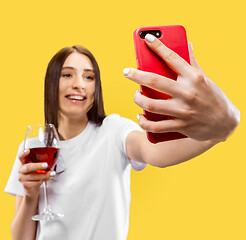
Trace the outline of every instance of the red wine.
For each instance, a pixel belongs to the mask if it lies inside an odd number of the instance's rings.
[[[35,172],[40,173],[45,173],[49,171],[53,166],[56,160],[58,155],[59,149],[54,147],[40,147],[36,148],[30,148],[30,153],[27,157],[27,159],[26,163],[32,162],[31,163],[47,162],[48,166],[49,167],[43,170],[38,170]]]

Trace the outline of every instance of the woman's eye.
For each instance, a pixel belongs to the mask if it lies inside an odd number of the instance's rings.
[[[61,77],[65,77],[68,78],[72,76],[70,73],[66,73],[61,75],[63,76]]]
[[[87,79],[94,80],[94,77],[92,76],[88,75],[84,77]]]

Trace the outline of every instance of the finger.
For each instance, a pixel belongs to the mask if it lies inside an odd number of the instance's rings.
[[[204,76],[206,76],[205,72],[204,72],[198,63],[195,57],[193,50],[193,45],[190,41],[189,46],[189,53],[191,66],[195,68],[201,72]]]
[[[183,126],[183,122],[181,120],[177,119],[164,120],[160,121],[156,121],[156,122],[148,120],[141,114],[139,114],[139,123],[140,127],[149,132],[156,133],[174,132],[178,132],[182,133]]]
[[[19,173],[26,174],[30,174],[28,173],[34,172],[38,170],[43,170],[48,168],[48,164],[45,162],[43,163],[29,163],[25,164],[20,168]]]
[[[154,99],[149,98],[143,95],[138,91],[137,90],[134,96],[134,101],[138,106],[147,111],[150,112],[163,115],[167,115],[178,118],[183,118],[184,114],[180,108],[177,105],[173,99],[162,100]]]
[[[151,34],[147,34],[145,37],[146,41],[146,44],[157,54],[166,62],[169,67],[179,75],[183,76],[187,76],[191,70],[191,66],[182,58],[176,53],[166,46],[158,39],[152,35]]]
[[[30,174],[20,174],[19,177],[19,181],[23,182],[27,181],[31,182],[30,181],[34,182],[39,181],[48,181],[52,176],[53,178],[55,171],[53,174],[53,171],[49,171],[46,173],[41,174],[43,173],[38,174],[40,173]]]
[[[191,66],[195,67],[196,68],[199,66],[195,58],[193,51],[193,44],[190,42],[189,41],[188,47],[189,51],[190,61]]]
[[[26,162],[26,157],[30,154],[30,150],[28,149],[24,149],[26,150],[21,151],[19,155],[18,156],[18,157],[22,164],[25,164]]]
[[[139,84],[140,85],[145,86],[163,93],[167,94],[171,96],[175,96],[179,94],[180,94],[180,88],[176,85],[178,85],[177,81],[161,76],[157,74],[147,72],[139,70],[132,68],[125,68],[123,71],[124,75],[129,79]]]

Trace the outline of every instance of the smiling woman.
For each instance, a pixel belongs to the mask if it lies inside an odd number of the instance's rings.
[[[61,83],[59,87],[60,78],[62,83],[67,82],[72,82],[70,81],[62,81],[67,79],[73,79],[73,84],[76,79],[82,78],[84,79],[91,80],[95,86],[94,96],[92,108],[89,110],[87,115],[89,120],[97,124],[97,125],[101,125],[103,120],[105,117],[105,113],[103,103],[101,81],[100,75],[100,71],[97,63],[92,53],[85,48],[81,46],[73,46],[71,47],[66,47],[62,49],[53,57],[48,65],[45,80],[45,121],[48,123],[53,122],[57,129],[58,127],[58,119],[59,101],[63,101],[65,99],[60,99],[59,94],[60,88],[63,88]],[[86,65],[83,69],[76,64],[76,60],[81,60],[82,65],[85,61]],[[75,94],[81,94],[78,89],[71,91],[76,91]],[[69,94],[74,94],[74,92],[70,92]],[[72,64],[76,66],[69,66]],[[72,63],[69,62],[71,59]]]
[[[176,93],[171,101],[161,100],[156,102],[162,106],[175,103],[174,114],[178,111],[180,118],[174,118],[171,124],[175,121],[179,123],[174,130],[185,130],[188,138],[154,144],[150,143],[140,127],[134,122],[115,114],[105,116],[103,104],[100,73],[96,60],[88,50],[79,46],[75,46],[62,49],[52,58],[48,66],[45,81],[45,122],[55,124],[61,138],[60,145],[60,150],[55,171],[49,171],[45,174],[33,174],[34,171],[47,169],[40,163],[25,163],[30,151],[22,151],[22,144],[20,145],[13,169],[5,190],[16,197],[16,212],[11,228],[13,239],[38,240],[51,240],[55,239],[64,240],[72,239],[95,240],[127,240],[131,196],[130,187],[130,180],[131,168],[138,171],[144,169],[147,164],[163,168],[181,163],[199,155],[221,141],[228,137],[228,133],[234,130],[239,122],[239,111],[212,82],[206,83],[203,73],[191,53],[192,66],[189,65],[175,53],[171,52],[173,57],[169,62],[177,73],[182,72],[187,74],[187,78],[179,80],[180,88],[176,87]],[[37,224],[30,218],[43,208],[45,201],[40,186],[44,180],[48,182],[49,200],[55,211],[64,213],[64,217],[56,221],[47,222],[41,221]],[[124,71],[126,77],[136,82],[145,84],[149,86],[155,77],[153,74],[131,69]],[[159,42],[158,49],[152,36],[150,42],[146,36],[147,45],[158,53],[166,51],[170,57],[170,50]],[[144,108],[149,105],[149,101],[156,104],[153,100],[143,97],[139,91],[135,96],[135,102]],[[219,110],[214,103],[214,99],[221,103],[220,108],[220,114],[215,116],[216,120],[212,125],[205,117]],[[195,104],[189,100],[190,89],[202,98]],[[221,128],[212,136],[205,133],[212,132],[220,125],[221,113],[227,127]],[[162,88],[171,91],[165,83],[173,81],[158,75]],[[146,128],[146,119],[141,115],[139,122],[141,127]],[[193,114],[183,110],[184,102]],[[196,141],[197,136],[204,141]],[[192,128],[187,127],[191,121]],[[161,107],[161,111],[168,107]],[[200,130],[206,128],[206,132]]]

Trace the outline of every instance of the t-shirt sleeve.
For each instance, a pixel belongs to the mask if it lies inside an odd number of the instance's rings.
[[[129,119],[122,117],[118,117],[121,119],[117,119],[120,121],[119,126],[118,136],[120,139],[120,143],[122,147],[122,151],[123,150],[126,157],[127,161],[130,161],[131,164],[133,169],[137,171],[143,170],[146,166],[147,164],[140,162],[128,159],[126,151],[126,142],[128,134],[129,134],[134,131],[138,131],[143,132],[143,131],[139,125],[133,121]]]
[[[24,196],[25,192],[24,193],[24,188],[20,181],[18,180],[19,176],[19,168],[21,167],[21,163],[18,157],[18,155],[24,148],[24,142],[22,142],[19,147],[18,150],[14,164],[9,178],[5,188],[4,191],[5,192],[10,194],[14,196],[18,195],[20,196]]]

